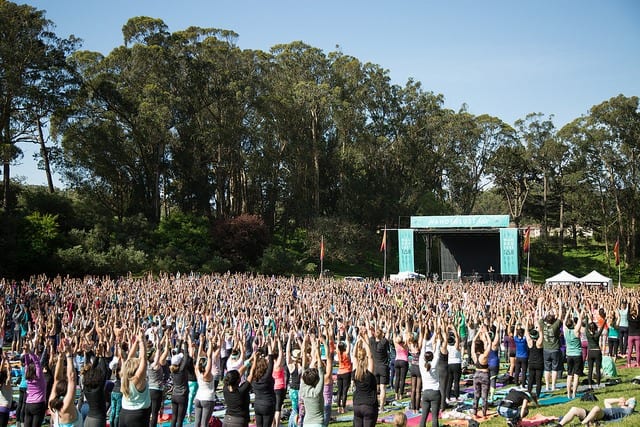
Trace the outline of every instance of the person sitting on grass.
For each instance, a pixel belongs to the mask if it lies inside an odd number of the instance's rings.
[[[559,425],[563,426],[567,424],[576,417],[580,420],[582,425],[593,425],[598,421],[609,421],[621,419],[633,413],[636,403],[636,398],[634,397],[628,399],[622,397],[618,398],[612,398],[604,399],[604,408],[595,405],[589,412],[585,409],[577,407],[572,407],[559,422]],[[613,405],[619,405],[614,407]]]

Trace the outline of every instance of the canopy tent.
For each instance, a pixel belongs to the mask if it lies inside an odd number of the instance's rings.
[[[605,276],[601,274],[595,270],[579,279],[580,283],[588,285],[599,285],[608,287],[610,289],[613,283],[611,278]]]
[[[545,284],[565,284],[563,285],[572,284],[580,283],[580,279],[570,273],[569,273],[564,270],[559,273],[545,280]]]

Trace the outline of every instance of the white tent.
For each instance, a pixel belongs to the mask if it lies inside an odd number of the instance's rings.
[[[605,286],[610,289],[612,288],[612,279],[601,274],[595,270],[594,270],[583,277],[579,278],[580,283],[588,285],[600,285]]]
[[[580,279],[570,273],[569,273],[564,270],[559,273],[545,280],[545,284],[565,284],[563,285],[572,284],[580,283]]]

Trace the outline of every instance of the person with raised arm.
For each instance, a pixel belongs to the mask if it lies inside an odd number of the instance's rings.
[[[27,387],[25,403],[25,412],[24,423],[25,427],[38,427],[42,425],[44,420],[47,405],[46,400],[46,382],[42,367],[42,359],[48,357],[44,353],[39,357],[32,348],[36,349],[40,341],[36,338],[33,344],[27,338],[24,342],[26,347],[25,366],[25,375],[27,382]]]
[[[574,309],[567,310],[564,321],[564,333],[566,345],[567,371],[567,398],[571,399],[575,399],[579,381],[579,377],[582,372],[584,363],[582,357],[581,342],[579,332],[582,326],[583,314]],[[577,318],[573,317],[574,313],[577,313]]]
[[[438,367],[441,359],[434,354],[443,348],[441,347],[446,347],[446,340],[442,341],[440,335],[441,331],[440,326],[437,320],[434,326],[434,332],[429,339],[424,338],[420,354],[419,367],[421,373],[422,385],[422,394],[421,401],[422,413],[420,421],[420,427],[425,427],[428,415],[431,414],[433,427],[437,427],[441,403],[441,394]]]
[[[0,347],[0,427],[7,427],[10,413],[13,401],[13,398],[11,382],[11,369],[9,360]]]
[[[76,373],[73,364],[73,351],[69,342],[65,340],[61,345],[63,350],[58,356],[54,377],[54,382],[49,400],[49,408],[51,412],[51,424],[58,427],[82,427],[83,423],[82,416],[77,409],[74,403],[76,388]]]
[[[488,360],[491,347],[491,339],[488,331],[486,325],[482,324],[478,332],[474,337],[472,341],[472,357],[475,367],[475,371],[473,379],[474,391],[473,408],[472,406],[473,414],[477,416],[478,411],[479,399],[482,398],[483,403],[482,416],[486,418],[488,407],[488,399],[490,383]]]
[[[276,402],[274,384],[273,374],[274,354],[273,356],[274,346],[272,340],[268,339],[266,345],[254,352],[257,356],[252,363],[252,374],[251,385],[255,394],[254,402],[254,406],[256,422],[256,427],[271,427],[274,419]]]
[[[127,359],[122,366],[121,373],[122,408],[120,416],[120,427],[148,427],[149,421],[151,406],[151,402],[146,372],[147,370],[147,361],[145,340],[141,331],[138,331],[135,340],[131,346]]]
[[[216,396],[215,378],[217,374],[214,370],[216,357],[219,357],[220,348],[219,337],[211,335],[205,341],[205,334],[200,334],[199,347],[197,358],[197,366],[195,370],[198,384],[194,402],[195,410],[195,427],[207,427],[215,406]],[[205,354],[204,346],[206,341],[208,343]]]
[[[544,369],[543,340],[542,336],[536,328],[536,323],[532,320],[530,320],[525,331],[525,336],[529,350],[528,370],[527,389],[528,393],[532,393],[534,383],[536,388],[535,396],[540,397],[542,386],[542,380]]]
[[[299,347],[293,348],[292,341],[296,335],[292,329],[289,333],[286,346],[286,365],[289,375],[289,397],[291,401],[291,413],[289,419],[288,426],[291,427],[298,425],[300,412],[299,411],[299,401],[300,379],[302,368],[302,353]]]
[[[544,374],[545,386],[545,391],[555,391],[558,374],[561,369],[562,357],[560,349],[560,332],[562,308],[562,302],[558,299],[558,306],[556,311],[549,309],[543,314],[543,306],[544,298],[540,297],[538,301],[539,324],[543,339]]]
[[[273,376],[274,380],[274,388],[276,399],[276,408],[274,418],[273,427],[279,427],[282,411],[283,404],[286,396],[286,388],[285,357],[280,338],[277,334],[274,339],[275,343]]]
[[[302,380],[300,388],[300,395],[304,403],[305,409],[304,426],[309,427],[322,427],[324,424],[324,400],[323,391],[325,376],[325,367],[322,362],[320,351],[320,341],[314,336],[309,338],[311,346],[310,362],[308,367],[304,371],[302,375]]]
[[[164,396],[164,370],[170,351],[169,347],[170,339],[170,335],[167,330],[161,338],[155,351],[151,350],[145,355],[148,359],[147,374],[149,390],[151,402],[151,418],[149,423],[149,427],[156,427],[158,423],[158,416],[163,406]]]
[[[353,378],[354,383],[353,402],[354,416],[353,423],[354,427],[372,427],[376,425],[378,413],[379,413],[377,394],[378,387],[375,374],[373,373],[374,367],[374,362],[369,345],[369,338],[366,331],[361,331],[361,335],[358,338],[355,344],[355,368]]]
[[[337,407],[338,414],[344,414],[346,406],[348,392],[350,388],[353,365],[351,358],[351,342],[350,337],[345,334],[344,340],[339,342],[337,346],[338,371],[337,374]]]

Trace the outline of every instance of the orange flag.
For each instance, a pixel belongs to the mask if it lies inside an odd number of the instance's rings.
[[[524,253],[528,253],[530,250],[530,227],[527,227],[524,238],[523,249]]]
[[[324,247],[324,243],[323,236],[321,237],[320,252],[320,260],[323,260],[324,258],[324,254],[325,250]]]
[[[385,227],[382,240],[380,248],[380,251],[382,251],[386,250],[386,231],[387,231]]]
[[[618,239],[615,244],[613,250],[615,258],[615,264],[617,267],[620,263],[619,246],[619,239]]]

